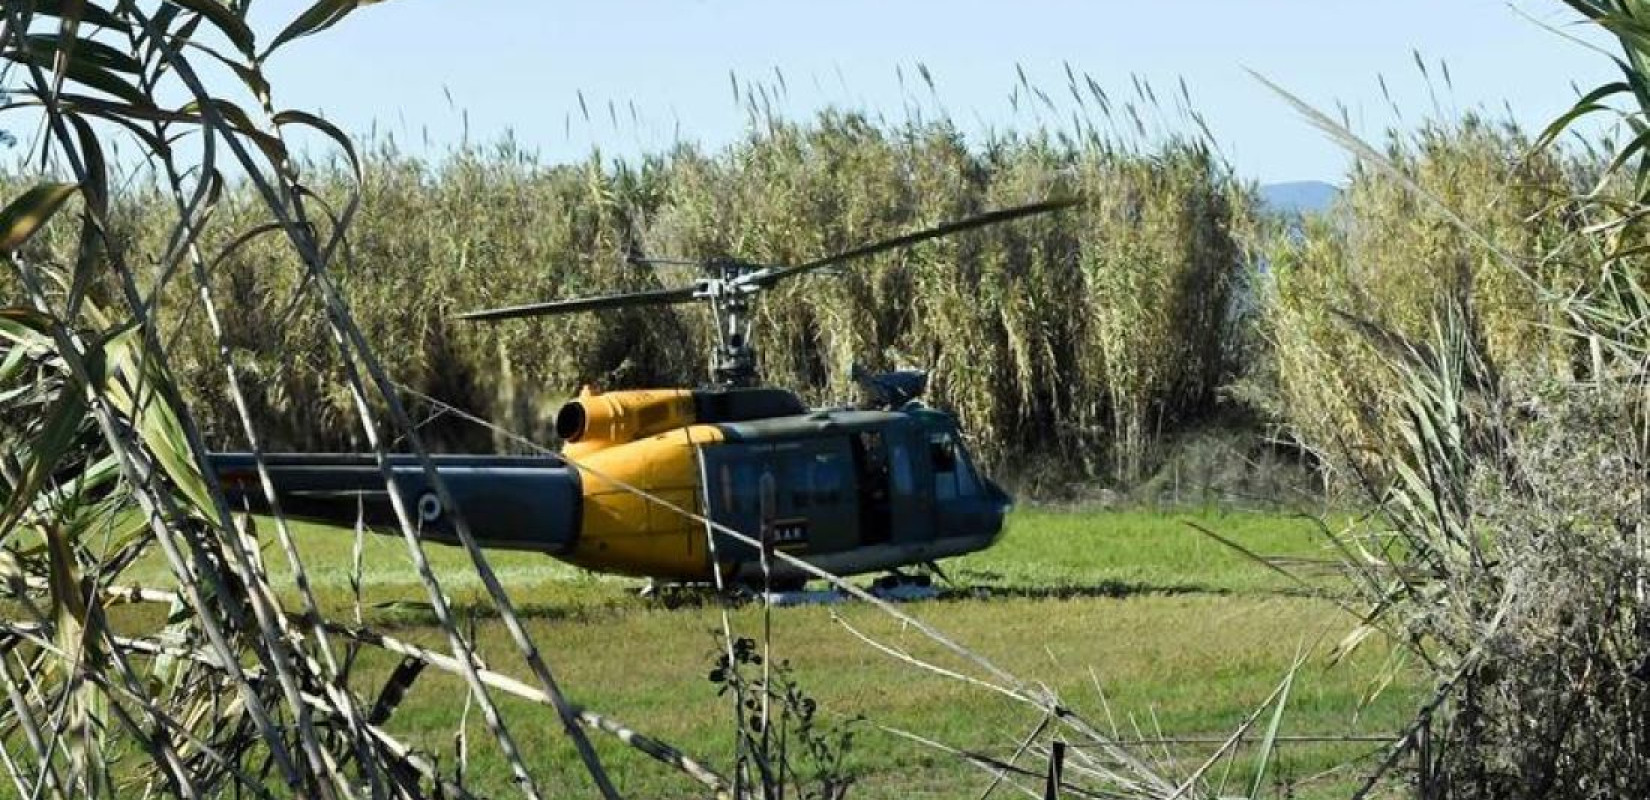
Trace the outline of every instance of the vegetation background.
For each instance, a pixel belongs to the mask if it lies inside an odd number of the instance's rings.
[[[691,309],[467,329],[449,322],[458,309],[685,281],[687,277],[627,265],[627,253],[793,261],[981,209],[1054,195],[1082,195],[1079,210],[927,246],[785,290],[764,307],[765,374],[821,403],[846,399],[849,363],[932,368],[935,402],[957,413],[990,464],[1038,495],[1096,485],[1153,498],[1193,473],[1198,496],[1292,487],[1267,475],[1267,460],[1300,462],[1311,484],[1357,512],[1307,525],[1331,557],[1257,552],[1267,542],[1206,532],[1213,543],[1282,574],[1304,565],[1292,592],[1314,622],[1336,604],[1356,617],[1333,660],[1387,644],[1379,679],[1421,689],[1363,788],[1404,762],[1420,797],[1642,796],[1650,791],[1645,533],[1647,412],[1643,220],[1650,216],[1650,136],[1555,146],[1574,119],[1608,108],[1642,131],[1650,100],[1650,12],[1627,0],[1569,0],[1570,6],[1620,38],[1624,80],[1596,89],[1535,136],[1479,115],[1433,122],[1369,147],[1322,113],[1303,110],[1361,158],[1334,210],[1304,219],[1267,215],[1205,137],[1146,136],[1157,95],[1144,83],[1122,100],[1073,75],[1067,89],[1093,113],[1060,130],[967,143],[945,119],[891,125],[842,111],[795,123],[761,113],[768,86],[746,86],[753,127],[747,140],[714,154],[684,148],[629,164],[542,165],[507,144],[424,163],[382,146],[362,157],[320,119],[274,108],[258,70],[281,42],[322,30],[358,4],[321,0],[260,53],[240,17],[207,0],[179,0],[151,16],[135,5],[47,4],[56,37],[8,18],[0,36],[50,120],[58,174],[12,176],[0,231],[11,257],[1,318],[0,509],[8,613],[0,622],[8,774],[21,793],[109,795],[136,784],[232,792],[283,779],[294,794],[351,794],[341,754],[369,781],[412,787],[462,785],[472,702],[491,736],[487,780],[534,794],[533,774],[491,693],[512,695],[511,717],[552,707],[595,789],[616,795],[584,730],[600,731],[714,789],[728,781],[639,742],[614,721],[568,703],[497,572],[472,540],[452,570],[480,584],[463,611],[497,615],[488,628],[461,622],[409,519],[401,520],[410,569],[428,598],[405,641],[384,634],[396,621],[363,610],[361,544],[348,577],[318,597],[300,552],[321,553],[275,519],[273,540],[227,508],[203,456],[261,430],[266,448],[505,448],[436,415],[416,425],[398,399],[407,389],[449,400],[547,443],[550,407],[582,381],[612,386],[697,382],[704,327]],[[1022,748],[1055,761],[1052,730],[1085,743],[1074,758],[1105,791],[1156,798],[1216,792],[1199,767],[1187,777],[1171,757],[1149,764],[1060,700],[896,608],[871,605],[877,620],[972,672],[961,679],[1043,719]],[[237,47],[225,60],[261,104],[259,120],[191,83],[195,104],[171,111],[153,104],[154,85],[188,75],[183,43],[205,22]],[[427,760],[382,727],[426,668],[468,686],[460,709],[442,692],[432,714],[457,721],[457,770]],[[86,117],[129,122],[156,159],[156,178],[112,189],[102,148]],[[1258,794],[1303,654],[1241,721],[1230,746],[1271,709],[1249,795]],[[228,144],[246,180],[223,182],[208,147],[197,169],[165,145],[171,124]],[[734,781],[767,762],[767,715],[750,724],[733,704]],[[287,150],[280,131],[300,125],[331,135],[342,156],[307,161]],[[715,681],[768,711],[774,685],[722,660]],[[1035,571],[1072,538],[1043,536],[1036,557],[975,563],[1000,578]],[[1092,552],[1068,567],[1101,593],[1118,577]],[[129,53],[74,38],[78,14],[106,32],[124,32]],[[754,651],[719,610],[729,658],[750,667]],[[45,65],[59,73],[122,102],[59,94]],[[482,641],[493,664],[510,660],[535,686],[481,666]],[[1236,592],[1254,587],[1217,569],[1204,579]],[[351,673],[362,647],[373,653],[376,674]],[[118,583],[153,570],[165,588]],[[262,560],[287,556],[279,588]],[[368,715],[361,684],[380,689]]]
[[[888,128],[851,113],[831,113],[809,123],[766,122],[741,144],[711,155],[686,147],[642,162],[542,165],[509,147],[464,151],[431,165],[382,147],[365,158],[362,205],[337,277],[369,336],[385,344],[386,368],[406,385],[549,443],[555,406],[585,383],[612,388],[703,383],[708,321],[697,308],[646,309],[490,325],[453,321],[452,314],[473,308],[686,283],[693,274],[626,263],[627,252],[700,258],[723,253],[766,262],[794,262],[979,211],[1054,195],[1082,194],[1092,200],[1074,212],[921,247],[783,289],[762,304],[758,329],[764,378],[821,403],[852,401],[849,365],[930,368],[933,401],[957,414],[993,466],[1035,453],[1041,469],[1130,483],[1152,471],[1158,439],[1212,416],[1239,361],[1233,299],[1250,269],[1243,238],[1258,225],[1252,190],[1238,182],[1202,142],[1174,138],[1148,154],[1133,152],[1096,135],[1041,134],[971,146],[946,121]],[[309,346],[324,334],[320,314],[293,313],[295,293],[279,242],[253,240],[224,258],[228,338],[251,375],[253,414],[275,446],[310,450],[357,448],[348,397],[337,393],[338,369]],[[214,441],[233,445],[230,404],[218,384],[214,344],[185,332],[175,366]],[[158,246],[157,197],[138,192],[127,198],[120,225],[138,248]],[[450,449],[495,447],[471,426],[437,420],[428,435]],[[165,323],[184,332],[198,308],[183,290],[160,306]],[[344,164],[325,162],[305,166],[306,180],[321,188],[349,181]],[[257,208],[253,198],[232,198],[222,214]]]
[[[846,111],[799,123],[753,116],[746,140],[711,154],[688,146],[634,163],[543,164],[509,144],[460,150],[432,164],[381,144],[363,158],[362,203],[336,278],[391,374],[406,386],[553,446],[555,407],[585,383],[610,388],[700,384],[707,379],[708,320],[697,306],[635,309],[486,325],[451,319],[466,309],[683,284],[695,277],[684,269],[628,264],[628,254],[701,258],[725,253],[758,261],[795,262],[986,209],[1076,193],[1086,203],[1068,212],[924,245],[780,289],[758,309],[763,378],[823,404],[853,401],[850,364],[931,370],[930,402],[957,414],[984,462],[1018,489],[1047,500],[1123,492],[1137,500],[1290,502],[1354,483],[1325,441],[1386,442],[1394,435],[1373,347],[1333,313],[1350,312],[1410,335],[1426,328],[1441,290],[1458,288],[1475,298],[1480,335],[1500,362],[1543,371],[1568,358],[1555,334],[1529,322],[1553,313],[1530,285],[1506,277],[1463,228],[1425,212],[1405,183],[1368,168],[1352,172],[1333,211],[1305,218],[1272,213],[1205,139],[1169,135],[1149,146],[1111,132],[1111,100],[1096,83],[1075,81],[1067,88],[1093,105],[1098,123],[1078,118],[1071,129],[967,143],[947,119],[889,125]],[[338,364],[312,345],[326,337],[324,312],[297,301],[306,286],[276,239],[245,241],[223,258],[225,334],[248,380],[249,411],[274,448],[357,451],[362,445]],[[1548,150],[1530,156],[1529,138],[1510,124],[1471,116],[1391,136],[1390,151],[1422,183],[1505,248],[1536,259],[1575,227],[1539,209],[1576,186],[1583,159]],[[201,309],[183,287],[159,303],[162,323],[179,332],[174,368],[211,442],[241,447],[212,339],[190,321]],[[125,194],[116,220],[135,248],[156,249],[167,235],[159,192]],[[423,430],[438,450],[510,449],[479,427],[437,416]],[[206,233],[208,251],[220,250],[258,207],[247,186],[231,187],[221,212],[232,222]],[[347,163],[305,163],[304,178],[324,195],[352,180]],[[1126,120],[1156,102],[1145,84],[1116,113]],[[69,237],[42,246],[72,248]]]

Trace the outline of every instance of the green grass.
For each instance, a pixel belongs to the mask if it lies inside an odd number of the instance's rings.
[[[1097,677],[1123,735],[1215,736],[1227,733],[1271,691],[1301,647],[1321,654],[1351,623],[1327,602],[1280,591],[1291,583],[1187,527],[1188,518],[1268,554],[1321,558],[1321,541],[1309,522],[1277,516],[1017,510],[999,547],[948,564],[953,579],[990,592],[991,599],[962,596],[903,607],[1026,680],[1046,682],[1089,719],[1108,724],[1094,685]],[[634,596],[632,581],[591,576],[540,556],[500,553],[493,560],[559,679],[577,702],[672,743],[725,771],[732,750],[727,707],[706,678],[721,617],[715,608],[700,605],[672,610]],[[1034,711],[939,676],[918,672],[859,643],[836,619],[951,667],[957,662],[869,606],[777,609],[775,653],[795,665],[796,677],[835,721],[863,716],[850,763],[860,781],[855,797],[951,797],[976,792],[985,784],[973,768],[875,730],[872,723],[907,729],[955,746],[1004,754],[1038,721]],[[1378,647],[1334,668],[1314,657],[1298,677],[1281,732],[1287,735],[1377,733],[1398,729],[1406,716],[1410,692],[1402,685],[1359,711],[1360,702],[1386,660]],[[365,561],[369,620],[404,638],[442,649],[399,540],[369,536]],[[430,672],[422,677],[388,727],[433,752],[449,752],[465,696],[459,680]],[[557,725],[543,714],[507,699],[506,713],[539,778],[556,794],[589,795],[589,787]],[[298,536],[324,605],[337,614],[348,609],[351,532],[301,525]],[[696,785],[598,733],[595,743],[627,797],[693,797]],[[1276,780],[1300,781],[1377,748],[1375,744],[1285,744],[1272,772]],[[459,608],[478,612],[488,606],[463,554],[436,546],[430,550],[448,594]],[[509,778],[472,712],[470,778],[478,789],[509,796]],[[477,620],[477,641],[493,669],[527,675],[497,620]],[[357,665],[356,686],[372,688],[386,679],[395,660],[371,655]],[[1302,796],[1345,795],[1347,772],[1294,788]],[[745,636],[758,632],[759,610],[748,606],[733,612],[734,626]],[[151,586],[166,580],[160,564],[138,564]],[[1247,753],[1234,771],[1229,792],[1246,787]],[[1182,768],[1206,748],[1177,748]]]
[[[1195,523],[1262,555],[1319,560],[1334,556],[1316,524],[1307,519],[1248,512],[1195,511],[1182,513],[1129,511],[1086,513],[1077,510],[1020,510],[1011,516],[1003,539],[990,550],[950,562],[947,568],[960,582],[1027,592],[1109,594],[1194,592],[1221,593],[1298,589],[1300,584],[1260,565],[1194,529]]]

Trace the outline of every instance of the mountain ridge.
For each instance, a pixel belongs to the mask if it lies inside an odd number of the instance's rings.
[[[1340,193],[1340,188],[1327,182],[1314,180],[1303,180],[1271,183],[1259,186],[1259,192],[1263,206],[1276,214],[1297,215],[1322,213],[1329,210]]]

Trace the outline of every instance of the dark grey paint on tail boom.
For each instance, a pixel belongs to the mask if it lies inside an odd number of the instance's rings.
[[[582,496],[578,475],[555,459],[536,457],[440,455],[430,457],[480,545],[485,547],[535,551],[557,556],[571,551],[577,542]],[[385,481],[374,457],[355,454],[272,454],[264,456],[284,514],[349,527],[359,519],[378,529],[396,524]],[[393,454],[390,462],[405,505],[426,540],[456,544],[452,510],[442,505],[415,456]],[[251,453],[217,453],[209,456],[232,504],[259,512],[269,511]]]

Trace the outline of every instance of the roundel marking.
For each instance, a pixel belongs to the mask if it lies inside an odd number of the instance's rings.
[[[439,497],[434,492],[426,492],[420,496],[417,502],[417,510],[420,520],[427,523],[435,522],[441,517],[444,510]]]

